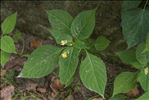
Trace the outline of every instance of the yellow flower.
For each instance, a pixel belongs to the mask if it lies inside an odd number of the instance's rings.
[[[147,75],[149,72],[149,70],[147,66],[144,70],[145,75]]]
[[[66,40],[61,40],[60,44],[63,45],[67,44],[69,42]]]
[[[71,46],[74,44],[70,43],[70,47]]]
[[[67,53],[66,51],[61,54],[61,55],[63,58],[67,58],[68,56],[68,51]]]

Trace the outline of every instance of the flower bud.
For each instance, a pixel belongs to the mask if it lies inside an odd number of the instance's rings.
[[[68,41],[66,40],[61,40],[60,45],[64,45],[68,43]]]
[[[67,53],[66,51],[61,54],[61,55],[63,58],[67,58],[68,56],[68,51]]]
[[[147,66],[144,70],[145,75],[148,75],[149,71],[148,67]]]

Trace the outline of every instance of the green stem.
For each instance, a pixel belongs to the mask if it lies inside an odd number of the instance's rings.
[[[146,2],[143,9],[145,10],[146,6],[147,6],[148,0],[146,0]]]
[[[22,55],[24,51],[25,43],[24,44],[24,39],[22,39],[22,43],[23,45],[20,55]]]

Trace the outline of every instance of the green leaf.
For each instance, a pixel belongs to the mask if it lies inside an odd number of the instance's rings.
[[[16,23],[16,21],[17,13],[15,13],[11,15],[6,18],[1,25],[2,32],[3,34],[7,34],[13,31],[15,27]]]
[[[149,31],[146,38],[146,42],[145,47],[143,52],[149,52]]]
[[[115,95],[115,96],[110,98],[109,100],[128,100],[130,99],[126,96],[121,94],[117,95]]]
[[[14,40],[9,36],[2,36],[1,41],[1,48],[0,46],[1,50],[2,50],[8,53],[16,53],[16,48],[15,47]]]
[[[144,53],[143,51],[145,46],[145,45],[146,44],[142,43],[138,45],[136,51],[136,57],[138,61],[139,62],[144,65],[147,65],[149,62],[149,51]]]
[[[95,39],[94,39],[88,38],[90,39],[86,39],[85,42],[87,46],[88,51],[91,53],[95,53],[96,49],[94,43],[95,45]],[[97,50],[97,52],[98,52],[98,51]]]
[[[149,91],[148,91],[143,94],[143,95],[136,99],[137,100],[148,100],[149,96]]]
[[[9,60],[10,54],[5,52],[2,50],[1,51],[1,59],[0,57],[1,62],[1,66],[4,67],[4,66]]]
[[[22,39],[22,33],[21,32],[17,30],[13,36],[13,40],[14,38],[15,43]]]
[[[105,49],[109,46],[110,42],[107,38],[103,36],[99,36],[96,40],[95,44],[95,48],[99,51],[101,51]]]
[[[123,11],[128,10],[129,10],[133,9],[138,8],[138,7],[141,2],[141,0],[137,0],[133,1],[133,0],[128,1],[130,0],[126,0],[124,1],[123,1],[122,5],[122,9]]]
[[[130,50],[126,50],[117,52],[116,55],[120,58],[123,63],[131,65],[136,68],[139,69],[143,68],[145,66],[141,64],[137,61],[135,52],[137,52],[133,49]]]
[[[147,66],[145,69],[141,70],[141,71],[138,76],[138,80],[141,86],[144,90],[144,91],[148,91],[149,89],[149,68]]]
[[[70,32],[71,22],[72,24],[73,18],[68,12],[67,12],[63,10],[57,10],[59,9],[55,10],[50,10],[47,12],[49,21],[51,24],[52,28],[57,29],[59,29],[57,30],[64,32],[62,31],[66,32]],[[69,33],[63,33],[66,34],[71,34]]]
[[[88,89],[97,93],[103,97],[104,97],[104,93],[107,80],[106,67],[104,63],[101,58],[99,58],[87,52],[86,52],[87,54],[85,58],[81,63],[80,68],[80,76],[81,80],[86,88],[88,88]]]
[[[79,56],[80,50],[72,47],[69,47],[64,50],[63,51],[59,59],[59,65],[60,67],[59,72],[59,76],[62,83],[63,84],[67,85],[72,78],[75,73],[76,69],[78,65]]]
[[[67,34],[63,33],[60,31],[56,29],[52,29],[49,31],[53,34],[52,35],[55,39],[58,44],[61,44],[61,41],[67,41],[68,43],[72,42],[72,36],[71,36]]]
[[[48,75],[50,73],[51,73],[58,63],[58,58],[60,53],[62,49],[59,48],[51,45],[45,45],[43,46],[42,46],[38,48],[34,51],[33,52],[29,57],[25,64],[24,65],[23,69],[18,77],[31,78],[38,78]]]
[[[89,38],[93,31],[95,26],[95,14],[96,10],[94,8],[93,10],[89,10],[81,12],[73,21],[71,27],[71,32],[73,36],[79,39],[83,40]]]
[[[74,48],[75,47],[79,49],[87,49],[88,48],[87,44],[83,41],[77,39],[74,44]]]
[[[74,80],[75,76],[73,76],[65,85],[65,87],[68,87],[70,84],[71,86],[71,84]]]
[[[149,15],[149,10],[141,9],[137,8],[139,9],[135,9],[122,12],[122,29],[124,37],[127,42],[128,46],[128,48],[130,48],[145,40],[146,36],[147,36],[147,32],[149,32],[149,19],[148,21]]]
[[[71,24],[73,20],[73,17],[67,12],[62,10],[58,10],[59,9],[55,10],[51,10],[47,11],[49,21],[51,24],[52,28],[51,32],[53,37],[56,39],[57,43],[60,43],[61,40],[70,40],[72,41],[71,33],[70,30]]]
[[[136,86],[136,73],[132,72],[123,72],[117,76],[114,82],[114,87],[113,96],[120,93],[127,93],[128,92]]]

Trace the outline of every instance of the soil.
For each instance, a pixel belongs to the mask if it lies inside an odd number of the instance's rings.
[[[5,1],[1,1],[1,22],[7,16],[13,12],[17,11],[18,15],[17,24],[16,29],[22,32],[22,37],[23,41],[21,40],[16,43],[16,46],[19,53],[21,53],[23,47],[23,54],[19,55],[12,55],[9,61],[1,71],[1,80],[0,91],[4,94],[0,96],[5,100],[63,100],[88,100],[89,98],[95,100],[103,100],[99,95],[95,93],[90,91],[83,86],[80,80],[78,73],[76,73],[76,77],[71,86],[65,88],[60,82],[58,76],[58,68],[51,74],[45,77],[38,79],[30,79],[18,78],[17,76],[23,67],[23,65],[27,58],[26,56],[30,54],[33,50],[42,45],[47,44],[55,44],[54,40],[50,38],[51,36],[48,30],[50,26],[48,21],[47,16],[45,11],[49,9],[63,9],[68,11],[71,15],[76,16],[80,12],[88,9],[92,9],[98,6],[96,17],[96,26],[94,31],[91,37],[94,39],[99,36],[102,35],[106,36],[112,42],[107,50],[103,52],[102,58],[106,64],[107,68],[108,76],[108,81],[105,96],[108,100],[112,95],[113,87],[113,82],[115,78],[120,72],[125,71],[135,71],[129,66],[123,64],[117,60],[117,57],[113,56],[115,52],[126,47],[126,45],[123,41],[122,33],[121,28],[121,1],[81,1],[20,1],[22,0],[14,1],[7,1],[3,0]],[[14,34],[12,31],[12,35]]]

